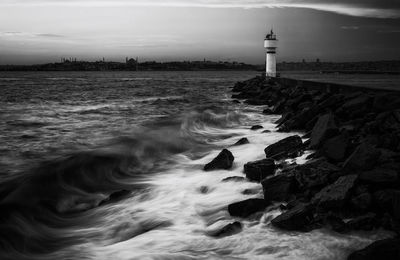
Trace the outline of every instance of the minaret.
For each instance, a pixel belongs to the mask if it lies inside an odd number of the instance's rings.
[[[264,42],[264,46],[266,49],[266,76],[269,77],[276,77],[276,57],[277,41],[276,36],[273,31],[272,28],[270,33],[266,35]]]

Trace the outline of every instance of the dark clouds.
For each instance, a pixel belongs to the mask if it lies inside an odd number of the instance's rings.
[[[266,8],[281,7],[306,8],[336,13],[353,16],[383,18],[400,18],[400,0],[341,0],[337,1],[333,0],[150,0],[152,1],[144,0],[2,0],[1,5],[56,5],[79,6],[162,6],[185,7],[231,8]]]

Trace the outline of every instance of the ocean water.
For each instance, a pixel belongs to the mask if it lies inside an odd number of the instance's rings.
[[[323,229],[305,233],[281,231],[271,226],[270,220],[281,213],[277,204],[247,219],[237,219],[228,215],[227,204],[250,198],[263,197],[261,184],[249,182],[221,182],[225,177],[242,176],[243,166],[246,162],[264,158],[263,150],[266,146],[295,133],[277,133],[274,123],[280,116],[266,116],[261,113],[263,108],[231,102],[229,89],[235,82],[255,76],[257,72],[69,72],[31,73],[0,73],[0,259],[248,259],[345,259],[349,253],[389,234],[380,230],[372,232],[340,234]],[[205,172],[201,169],[224,148],[228,148],[236,158],[231,170]],[[237,220],[243,223],[243,232],[223,238],[214,238],[209,235],[218,228]],[[251,144],[231,147],[241,137],[247,137]],[[250,126],[260,123],[265,129],[251,131]],[[296,159],[297,163],[305,163],[304,156]]]

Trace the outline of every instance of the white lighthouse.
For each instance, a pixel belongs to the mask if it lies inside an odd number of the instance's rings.
[[[272,28],[270,33],[266,35],[264,42],[264,46],[266,49],[266,76],[269,77],[276,77],[276,58],[277,40],[276,36],[273,31]]]

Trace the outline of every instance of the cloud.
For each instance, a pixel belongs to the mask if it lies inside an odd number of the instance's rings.
[[[357,26],[341,26],[341,29],[346,30],[357,30],[361,27]]]
[[[0,32],[0,37],[14,38],[18,37],[29,38],[61,38],[65,37],[63,35],[48,33],[32,33],[28,32],[10,31]]]
[[[55,38],[60,38],[64,37],[63,35],[48,33],[38,33],[40,34],[36,34],[34,35],[40,37]]]
[[[400,1],[394,0],[304,0],[2,0],[0,6],[16,6],[20,5],[25,6],[27,5],[32,6],[38,5],[65,6],[153,6],[176,7],[197,7],[220,8],[243,8],[247,9],[254,8],[307,8],[317,10],[337,13],[345,15],[364,17],[385,18],[400,18]]]

